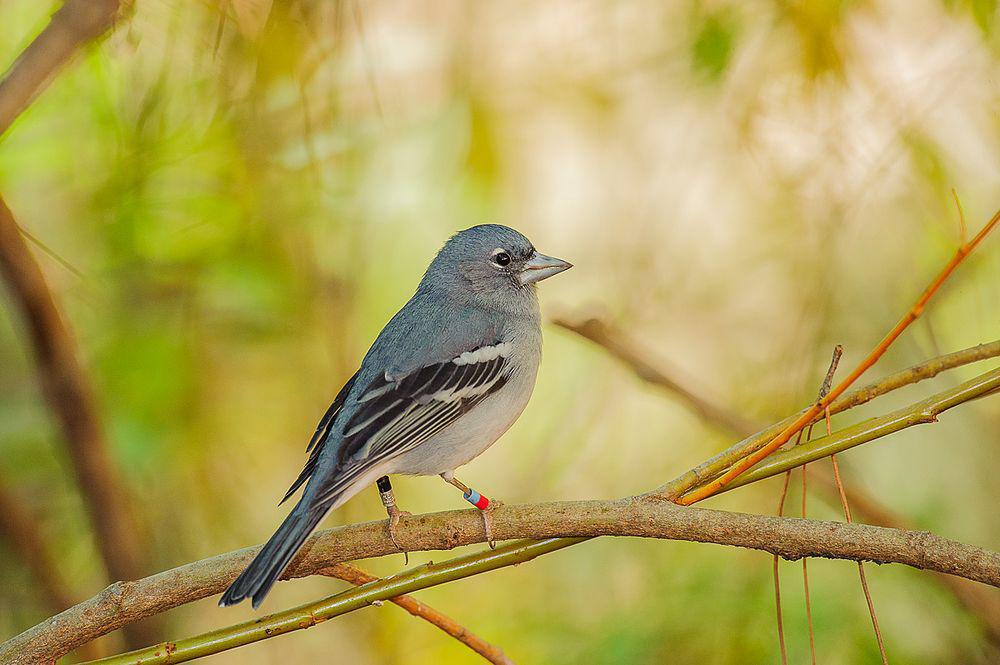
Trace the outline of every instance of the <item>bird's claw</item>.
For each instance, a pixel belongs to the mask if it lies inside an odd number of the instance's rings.
[[[388,519],[387,531],[390,539],[396,548],[404,554],[404,565],[408,565],[408,552],[401,544],[397,538],[396,529],[401,517],[412,515],[407,511],[403,511],[394,505],[387,507]]]
[[[490,549],[496,549],[496,543],[493,537],[492,528],[492,514],[496,507],[503,505],[500,501],[493,500],[485,509],[481,510],[481,515],[483,520],[485,536]]]

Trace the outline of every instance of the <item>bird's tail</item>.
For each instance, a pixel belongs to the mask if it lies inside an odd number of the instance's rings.
[[[303,510],[297,506],[287,517],[250,564],[223,594],[219,602],[220,607],[236,604],[252,596],[252,607],[256,609],[307,538],[325,514],[326,510]]]

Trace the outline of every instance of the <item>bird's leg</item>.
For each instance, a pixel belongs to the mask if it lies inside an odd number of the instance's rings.
[[[496,546],[492,534],[492,512],[498,502],[495,501],[491,502],[490,499],[469,487],[454,477],[454,472],[446,472],[439,475],[447,482],[462,491],[464,499],[480,510],[483,521],[485,534],[490,548],[494,550]]]
[[[382,476],[377,481],[377,487],[379,491],[380,498],[387,511],[388,517],[388,530],[389,536],[394,545],[404,554],[404,565],[408,565],[408,552],[398,541],[396,537],[396,528],[401,516],[405,515],[409,516],[411,514],[401,510],[397,507],[392,487],[390,482],[388,476]]]

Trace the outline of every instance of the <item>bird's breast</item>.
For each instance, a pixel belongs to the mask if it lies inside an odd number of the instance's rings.
[[[506,382],[500,390],[484,399],[450,426],[397,459],[398,469],[394,472],[417,475],[433,475],[453,470],[467,463],[484,452],[508,430],[522,413],[530,398],[536,379],[540,349],[530,346],[531,341],[522,338],[505,340],[512,346],[509,358],[510,368]]]

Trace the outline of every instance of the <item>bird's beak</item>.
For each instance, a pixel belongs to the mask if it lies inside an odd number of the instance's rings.
[[[525,285],[538,282],[573,267],[571,264],[563,260],[535,252],[528,261],[526,261],[518,277],[522,285]]]

